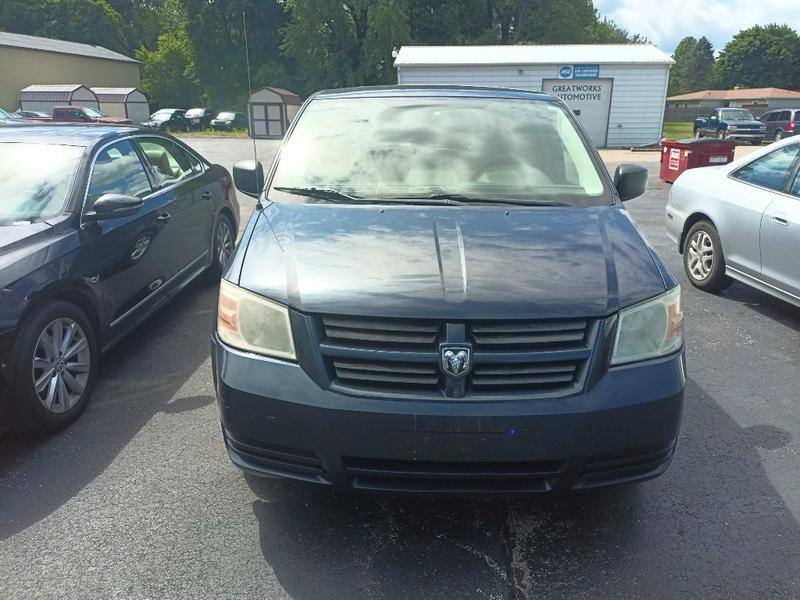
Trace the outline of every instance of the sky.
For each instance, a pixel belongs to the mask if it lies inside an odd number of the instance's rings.
[[[689,35],[696,37],[705,35],[712,43],[716,51],[720,51],[736,32],[753,25],[764,25],[774,22],[788,25],[800,32],[800,3],[796,0],[594,0],[594,4],[603,16],[608,17],[630,32],[642,34],[663,50],[671,54],[679,41]]]

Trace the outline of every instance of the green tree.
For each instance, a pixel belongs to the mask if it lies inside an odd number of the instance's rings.
[[[706,89],[710,86],[710,80],[715,62],[713,48],[709,40],[705,36],[698,39],[688,36],[679,42],[673,54],[675,65],[671,68],[668,94],[673,95]]]
[[[738,32],[721,52],[716,62],[713,74],[713,81],[716,87],[729,88],[739,85],[750,87],[776,87],[794,89],[800,88],[800,35],[787,25],[770,24],[765,26],[755,26]]]
[[[148,50],[143,47],[136,53],[136,57],[141,63],[142,90],[148,98],[153,109],[171,106],[184,107],[198,106],[201,98],[201,89],[196,77],[191,45],[184,29],[173,33],[160,36],[156,50]]]
[[[3,5],[0,11],[0,30],[102,46],[126,54],[129,50],[121,16],[109,4],[106,0],[3,0]]]
[[[346,0],[340,3],[327,0],[287,0],[286,5],[291,20],[284,30],[285,40],[282,48],[295,62],[306,80],[306,90],[332,87],[393,82],[392,49],[410,41],[406,14],[396,0]]]

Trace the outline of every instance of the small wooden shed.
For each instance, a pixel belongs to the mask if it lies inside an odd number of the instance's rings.
[[[298,111],[302,103],[301,99],[294,93],[285,89],[276,87],[264,87],[252,93],[248,103],[248,112],[250,124],[250,132],[252,137],[257,138],[278,139],[282,138]]]
[[[68,84],[48,85],[34,84],[26,87],[19,92],[19,106],[21,110],[38,111],[50,113],[54,107],[70,105],[90,107],[100,110],[98,99],[90,89],[80,84]]]
[[[90,89],[97,97],[100,111],[109,116],[131,119],[131,124],[138,125],[149,119],[150,111],[149,104],[144,94],[135,87],[94,87]]]

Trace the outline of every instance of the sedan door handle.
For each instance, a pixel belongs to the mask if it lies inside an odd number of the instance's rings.
[[[171,214],[168,212],[160,214],[157,218],[157,220],[164,223],[168,222],[171,218]]]
[[[213,194],[209,191],[205,191],[202,193],[202,197],[204,200],[208,200],[211,199],[212,195]]]
[[[788,226],[789,224],[788,220],[785,218],[776,215],[772,217],[772,220],[777,223],[784,226]]]

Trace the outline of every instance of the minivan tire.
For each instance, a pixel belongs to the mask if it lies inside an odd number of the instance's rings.
[[[68,425],[83,412],[91,395],[98,367],[98,351],[94,327],[83,311],[77,305],[61,300],[48,303],[38,308],[25,320],[16,343],[14,358],[15,359],[13,409],[17,428],[21,433],[38,434],[54,432]],[[54,331],[54,327],[61,328],[62,334],[67,328],[72,330],[72,340],[86,340],[80,350],[71,355],[65,353],[62,344],[61,353],[49,359],[40,356],[43,348],[47,345],[46,331]],[[56,398],[51,409],[45,407],[48,391],[41,391],[45,396],[44,400],[36,390],[35,379],[38,375],[39,380],[51,382],[56,391],[62,381],[67,398],[62,407],[57,406],[61,397]],[[51,377],[39,365],[48,360],[53,364]],[[74,393],[75,388],[67,385],[67,377],[71,377],[72,385],[83,386],[79,394]],[[76,365],[70,370],[70,364]]]
[[[684,238],[683,257],[684,270],[691,284],[699,289],[709,292],[717,292],[729,286],[733,281],[725,273],[725,260],[721,242],[717,231],[713,224],[706,220],[701,220],[693,225]]]

